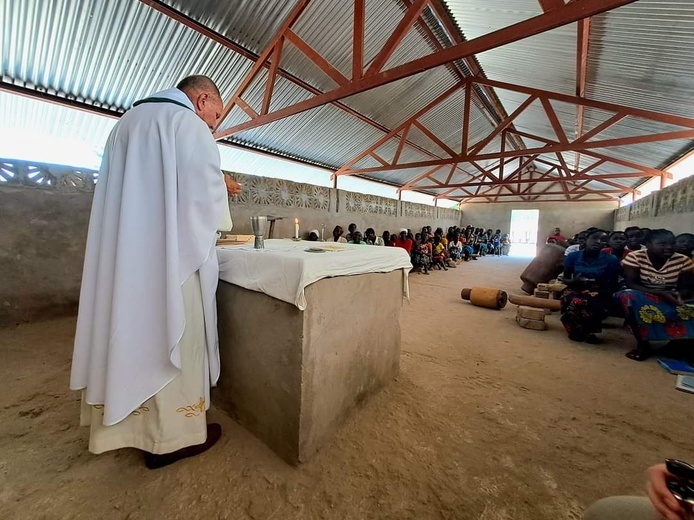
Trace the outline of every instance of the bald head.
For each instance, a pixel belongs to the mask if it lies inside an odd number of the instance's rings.
[[[193,75],[185,78],[176,85],[176,88],[185,92],[206,92],[221,99],[221,96],[219,90],[212,79],[203,75]]]
[[[216,126],[223,110],[223,104],[219,90],[213,81],[208,77],[201,75],[193,75],[185,78],[179,82],[176,88],[184,92],[194,105],[196,113],[207,125],[212,132]]]

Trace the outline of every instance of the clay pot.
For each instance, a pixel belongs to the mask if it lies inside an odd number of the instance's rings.
[[[538,283],[546,283],[562,272],[563,268],[565,248],[554,244],[544,244],[540,249],[535,259],[533,259],[523,272],[520,277],[523,282],[521,289],[528,294],[533,294],[534,290]]]

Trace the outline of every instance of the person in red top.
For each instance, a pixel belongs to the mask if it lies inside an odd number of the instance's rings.
[[[550,243],[550,239],[552,239],[557,243],[563,243],[567,240],[565,238],[562,234],[561,236],[561,231],[558,227],[554,229],[553,233],[548,236],[546,240],[546,243]]]
[[[620,261],[626,257],[630,252],[626,247],[628,239],[626,233],[619,231],[613,231],[608,238],[608,247],[601,250],[617,257]]]
[[[413,246],[413,241],[407,237],[407,229],[402,228],[398,237],[395,241],[395,247],[400,247],[406,250],[408,254],[410,254]]]

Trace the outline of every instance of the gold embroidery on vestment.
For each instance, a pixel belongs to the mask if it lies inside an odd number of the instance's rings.
[[[131,415],[138,416],[145,412],[151,411],[149,409],[149,408],[143,405],[131,413]]]
[[[197,403],[195,404],[183,407],[179,407],[176,411],[179,413],[184,413],[186,417],[196,417],[205,411],[205,400],[201,397]]]
[[[129,415],[138,416],[151,410],[147,407],[143,405],[142,404],[138,409],[135,410]],[[98,410],[102,410],[104,409],[104,405],[92,405],[94,409]]]

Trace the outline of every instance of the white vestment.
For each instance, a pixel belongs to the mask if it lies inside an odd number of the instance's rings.
[[[215,251],[216,230],[228,205],[217,146],[206,124],[196,115],[188,98],[180,90],[172,89],[155,95],[127,112],[111,132],[105,150],[92,206],[85,258],[70,387],[82,391],[84,404],[96,405],[102,425],[108,427],[119,423],[138,410],[182,373],[181,346],[187,328],[183,284],[191,279],[199,284],[205,347],[202,363],[205,379],[202,399],[205,409],[209,407],[209,388],[219,378],[219,363],[215,295],[218,277],[218,266]],[[195,407],[200,401],[193,402],[185,404]],[[166,452],[168,447],[154,452]]]

